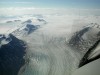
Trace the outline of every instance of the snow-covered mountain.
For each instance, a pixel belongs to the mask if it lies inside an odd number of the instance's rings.
[[[48,35],[41,35],[42,32],[40,31],[43,31],[42,27],[45,27],[44,29],[48,28],[52,31],[52,32],[56,33],[56,28],[57,26],[53,26],[55,23],[56,25],[55,20],[52,22],[52,21],[47,22],[50,23],[52,23],[48,25],[51,27],[46,26],[48,27],[43,26],[47,24],[47,23],[43,18],[29,18],[31,19],[19,20],[7,21],[6,24],[9,24],[14,22],[14,24],[20,24],[15,26],[17,27],[11,29],[8,35],[2,34],[0,36],[0,74],[5,75],[29,75],[33,74],[37,75],[37,73],[40,75],[47,75],[47,74],[50,69],[50,75],[62,75],[62,74],[66,75],[66,74],[70,75],[75,69],[84,65],[88,63],[87,62],[93,58],[97,57],[100,53],[99,47],[100,43],[97,47],[93,48],[100,38],[100,25],[96,23],[91,23],[88,25],[82,28],[76,32],[74,34],[67,42],[66,39],[61,38],[57,36],[56,38]],[[34,33],[38,28],[42,28],[38,32]],[[66,28],[67,28],[66,26],[61,29],[65,29],[65,33],[67,33]],[[50,25],[54,22],[54,24],[52,26]],[[51,30],[53,30],[52,28],[54,28],[55,32]],[[60,29],[61,27],[57,28]],[[22,38],[21,39],[21,40],[18,39]],[[47,30],[49,33],[48,29]],[[6,69],[5,67],[6,65]],[[18,22],[20,23],[17,23]],[[58,25],[59,23],[57,24]],[[61,24],[62,26],[62,23]],[[68,44],[65,44],[66,43]]]
[[[0,34],[0,47],[3,45],[7,44],[11,41],[12,41],[11,37],[8,35]]]
[[[39,18],[31,18],[33,19],[29,19],[22,21],[23,20],[18,20],[8,21],[5,23],[13,23],[13,21],[15,25],[17,21],[18,22],[20,23],[17,23],[17,25],[11,29],[7,31],[9,32],[7,33],[10,33],[16,36],[16,37],[25,36],[30,34],[36,30],[44,25],[46,25],[47,22],[43,19]],[[18,24],[19,24],[19,25],[18,26]]]
[[[100,58],[100,48],[99,50],[100,42],[100,25],[96,23],[92,23],[86,26],[82,29],[76,32],[71,38],[68,43],[71,47],[71,48],[75,49],[75,50],[80,52],[83,57],[80,62],[79,68],[80,67],[96,59]]]
[[[20,36],[25,36],[30,34],[39,28],[43,26],[41,25],[45,25],[46,23],[46,21],[42,19],[35,19],[37,20],[31,19],[29,19],[24,22],[22,22],[22,25],[18,27],[15,31],[12,32],[12,34],[19,37]]]
[[[38,29],[47,23],[43,18],[31,18],[33,19],[22,20],[24,21],[16,19],[17,20],[14,20],[5,22],[8,23],[6,24],[11,23],[16,25],[15,27],[12,28],[6,32],[8,34],[0,34],[0,46],[7,44],[12,40],[9,35],[10,34],[11,34],[18,38],[25,36],[27,36],[32,33],[36,30]],[[16,22],[18,24],[20,25],[17,25],[16,24]],[[19,22],[21,23],[18,23]]]
[[[26,24],[21,27],[12,32],[13,35],[18,36],[23,36],[28,35],[35,31],[36,30],[41,26],[39,25],[27,24]]]
[[[43,26],[41,25],[45,25],[47,23],[45,23],[46,21],[42,19],[38,19],[32,20],[34,19],[29,19],[25,21],[24,22],[20,20],[7,21],[6,23],[13,23],[13,21],[15,25],[15,23],[20,21],[21,23],[21,24],[17,26],[14,28],[13,28],[7,32],[9,34],[0,34],[0,74],[3,75],[18,75],[18,73],[21,68],[25,63],[25,61],[24,57],[26,53],[25,54],[26,50],[25,52],[26,48],[26,44],[21,40],[19,40],[20,37],[27,36],[32,33],[39,28]]]
[[[74,34],[69,41],[69,44],[75,48],[77,49],[77,48],[84,52],[84,49],[86,51],[87,50],[98,40],[100,39],[100,25],[95,23],[92,23],[84,27],[80,30],[74,33]]]

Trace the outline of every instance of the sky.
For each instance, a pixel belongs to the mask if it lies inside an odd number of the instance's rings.
[[[94,8],[100,8],[100,0],[0,0],[0,7],[29,7],[44,8],[89,8],[87,9],[91,8],[89,9]]]

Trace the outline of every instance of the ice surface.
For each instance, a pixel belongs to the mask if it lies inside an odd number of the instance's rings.
[[[46,13],[44,8],[40,13],[40,9],[35,10],[31,9],[28,9],[30,11],[25,12],[24,15],[21,13],[16,12],[11,15],[8,15],[12,13],[8,12],[5,16],[1,16],[3,17],[0,22],[0,32],[7,33],[7,34],[11,33],[12,34],[19,39],[20,39],[26,43],[27,44],[23,47],[27,48],[25,50],[26,54],[20,57],[23,58],[24,58],[25,62],[24,65],[20,65],[20,70],[18,70],[18,75],[70,75],[78,68],[80,61],[91,46],[99,39],[100,39],[100,21],[99,23],[100,16],[97,16],[85,15],[87,12],[89,15],[89,11],[84,13],[83,11],[82,14],[79,15],[76,11],[71,12],[73,11],[71,9],[70,13],[69,10],[62,10],[55,9],[52,10],[47,8]],[[8,47],[9,43],[13,42],[14,47],[10,47],[12,48],[12,51],[17,45],[19,50],[21,50],[19,46],[18,46],[20,43],[21,47],[22,45],[19,40],[18,43],[19,44],[14,43],[14,40],[9,40],[8,36],[6,39],[6,36],[4,40],[3,38],[0,42],[1,47],[7,45]],[[92,53],[86,58],[90,59],[97,56],[100,52],[99,51],[99,46],[95,49],[94,49]],[[0,38],[4,37],[2,36],[4,35],[0,35]],[[21,9],[16,9],[19,11],[21,11]],[[13,9],[7,9],[8,11]],[[23,9],[24,12],[26,9]],[[4,14],[6,13],[2,13],[0,14]],[[74,14],[71,13],[75,12]]]

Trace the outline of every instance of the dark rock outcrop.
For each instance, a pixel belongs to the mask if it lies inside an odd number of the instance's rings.
[[[25,48],[26,44],[24,42],[18,39],[12,35],[11,34],[9,35],[12,40],[7,44],[1,46],[0,49],[0,75],[17,75],[19,70],[20,70],[20,68],[24,65],[25,61],[23,57],[24,57],[25,53],[26,46]]]

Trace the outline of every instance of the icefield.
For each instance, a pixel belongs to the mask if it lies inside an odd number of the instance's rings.
[[[0,13],[0,62],[0,75],[74,75],[73,73],[85,65],[100,58],[100,17],[97,12],[98,11],[99,12],[100,10],[94,10],[96,11],[90,10],[92,11],[83,9],[80,13],[78,9],[74,9],[68,10],[62,9],[62,11],[58,9],[47,9],[21,8],[22,9],[16,8],[15,13],[10,12],[8,13]],[[9,11],[13,10],[13,8],[8,8],[7,11]],[[26,11],[27,9],[27,12],[23,13],[21,11]],[[3,7],[0,11],[4,11]],[[19,11],[17,14],[16,11]]]

